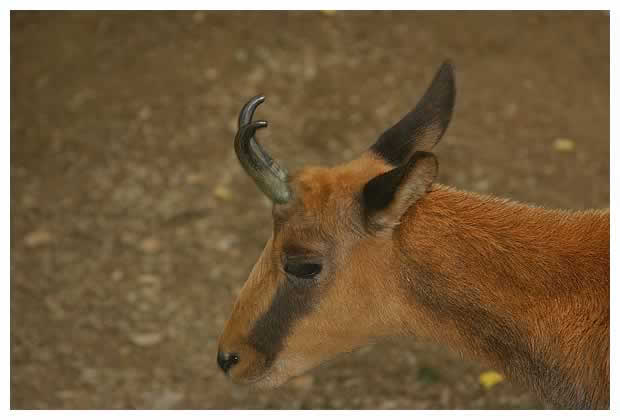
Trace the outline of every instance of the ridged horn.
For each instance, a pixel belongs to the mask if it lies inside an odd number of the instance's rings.
[[[253,115],[257,107],[266,99],[262,96],[255,96],[247,102],[241,110],[239,115],[238,128],[234,144],[236,154],[242,166],[246,172],[255,182],[258,186],[274,203],[283,204],[290,200],[291,194],[287,179],[287,171],[278,165],[256,140],[255,135],[256,130],[267,127],[268,123],[264,120],[252,121]]]

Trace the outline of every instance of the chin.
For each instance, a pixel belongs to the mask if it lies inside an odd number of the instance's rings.
[[[292,376],[279,375],[275,374],[268,374],[249,384],[251,388],[259,390],[269,390],[277,388],[285,384]]]
[[[286,361],[282,360],[280,361],[276,361],[268,370],[261,374],[252,378],[239,378],[231,377],[233,383],[249,386],[254,389],[264,390],[268,390],[280,387],[286,383],[291,379],[295,377],[303,374],[316,365],[307,361],[302,362],[298,360],[294,362],[290,360]]]
[[[254,389],[263,390],[268,390],[273,389],[279,387],[287,382],[293,376],[274,372],[270,371],[257,377],[251,378],[247,378],[231,377],[232,383],[240,385],[248,386]]]

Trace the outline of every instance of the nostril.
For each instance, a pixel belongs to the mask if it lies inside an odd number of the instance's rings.
[[[233,352],[229,353],[225,352],[218,352],[217,357],[217,362],[221,369],[226,373],[230,370],[231,367],[238,363],[240,359],[238,354]]]

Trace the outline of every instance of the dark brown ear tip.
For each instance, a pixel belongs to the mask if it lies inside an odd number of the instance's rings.
[[[451,72],[449,73],[454,73],[455,69],[454,61],[451,59],[445,59],[441,65],[440,69],[443,70]]]
[[[443,62],[439,69],[437,73],[436,80],[441,80],[441,83],[447,83],[450,87],[451,97],[454,97],[456,89],[455,71],[455,67],[452,60],[448,59]]]

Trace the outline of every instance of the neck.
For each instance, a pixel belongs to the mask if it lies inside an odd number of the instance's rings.
[[[507,376],[525,383],[545,400],[566,408],[606,408],[609,404],[609,211],[568,212],[548,210],[457,191],[439,185],[406,213],[395,236],[411,318],[418,321],[407,326],[408,331],[425,334],[504,372]]]

